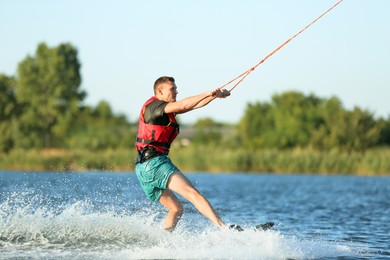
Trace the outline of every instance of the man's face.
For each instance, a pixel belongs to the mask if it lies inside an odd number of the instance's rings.
[[[163,100],[167,102],[174,102],[176,101],[176,97],[178,93],[177,90],[177,85],[176,87],[175,83],[163,83],[162,85],[161,83],[161,87],[160,91],[162,99]]]

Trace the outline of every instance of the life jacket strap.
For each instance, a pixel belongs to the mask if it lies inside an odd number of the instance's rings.
[[[136,140],[136,142],[145,144],[149,144],[158,146],[163,147],[168,149],[170,148],[170,144],[168,143],[155,141],[153,140],[148,140],[137,137]]]

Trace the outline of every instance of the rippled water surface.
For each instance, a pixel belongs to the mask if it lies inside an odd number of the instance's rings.
[[[0,259],[18,258],[37,259],[112,259],[169,258],[268,259],[390,259],[390,177],[316,176],[295,175],[284,176],[265,174],[254,175],[240,174],[214,174],[200,173],[187,175],[201,192],[210,200],[225,222],[238,224],[246,229],[242,232],[216,229],[188,203],[184,203],[185,213],[175,232],[171,233],[162,230],[162,221],[166,212],[159,204],[149,202],[145,197],[133,173],[103,173],[93,172],[79,173],[23,172],[2,172],[0,174]],[[272,220],[276,224],[273,230],[258,232],[253,230],[254,225]]]

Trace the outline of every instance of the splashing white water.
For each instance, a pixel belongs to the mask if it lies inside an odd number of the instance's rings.
[[[298,259],[317,258],[333,256],[349,256],[354,255],[353,250],[347,246],[340,246],[336,243],[320,241],[304,241],[292,236],[286,236],[277,231],[269,231],[257,232],[248,227],[242,232],[236,232],[229,230],[221,230],[212,226],[201,228],[189,219],[183,219],[175,232],[169,233],[163,230],[159,212],[151,210],[141,210],[129,212],[104,211],[97,211],[88,201],[78,201],[67,206],[62,205],[61,209],[45,206],[41,199],[32,199],[30,203],[26,203],[25,197],[20,194],[16,194],[11,198],[4,200],[0,206],[0,255],[5,258],[12,257],[54,258],[111,259],[166,258],[184,259],[188,258],[271,259],[282,259],[291,258]]]

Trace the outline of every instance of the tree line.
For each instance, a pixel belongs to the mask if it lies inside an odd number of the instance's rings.
[[[113,148],[133,147],[136,122],[131,122],[123,115],[114,114],[108,102],[102,101],[95,106],[90,106],[83,103],[87,93],[81,89],[82,78],[80,72],[81,65],[76,48],[67,42],[54,47],[50,47],[40,42],[33,57],[29,55],[18,64],[16,75],[10,76],[0,73],[0,152],[8,152],[14,149],[31,149],[58,148],[71,149],[78,148],[94,150]],[[215,122],[212,118],[201,119],[192,126],[196,130],[192,137],[191,145],[213,145],[233,148],[238,146],[253,150],[268,148],[285,149],[299,147],[326,151],[334,149],[363,152],[370,148],[390,145],[390,118],[377,118],[369,111],[356,107],[351,110],[345,109],[338,97],[321,98],[312,94],[306,95],[296,91],[275,94],[270,102],[256,102],[247,104],[243,117],[234,126]]]
[[[35,55],[27,57],[18,64],[16,76],[0,75],[0,129],[1,133],[0,146],[0,151],[7,152],[16,148],[26,149],[37,148],[82,148],[95,149],[121,147],[129,144],[130,140],[134,139],[129,131],[130,123],[124,115],[117,115],[113,113],[111,107],[106,101],[102,101],[94,107],[86,105],[82,102],[88,94],[80,88],[82,79],[80,72],[81,65],[78,56],[78,50],[68,42],[52,48],[41,42],[37,47]]]
[[[280,148],[307,147],[318,150],[330,150],[335,148],[349,152],[354,151],[358,151],[363,152],[370,148],[380,146],[388,146],[390,143],[390,117],[386,119],[381,118],[377,119],[370,111],[356,107],[351,110],[345,109],[339,99],[335,97],[327,98],[319,98],[312,94],[308,95],[294,91],[291,91],[280,94],[274,95],[271,102],[257,102],[252,104],[248,104],[245,113],[238,126],[242,143],[246,146],[256,150],[257,147]]]

